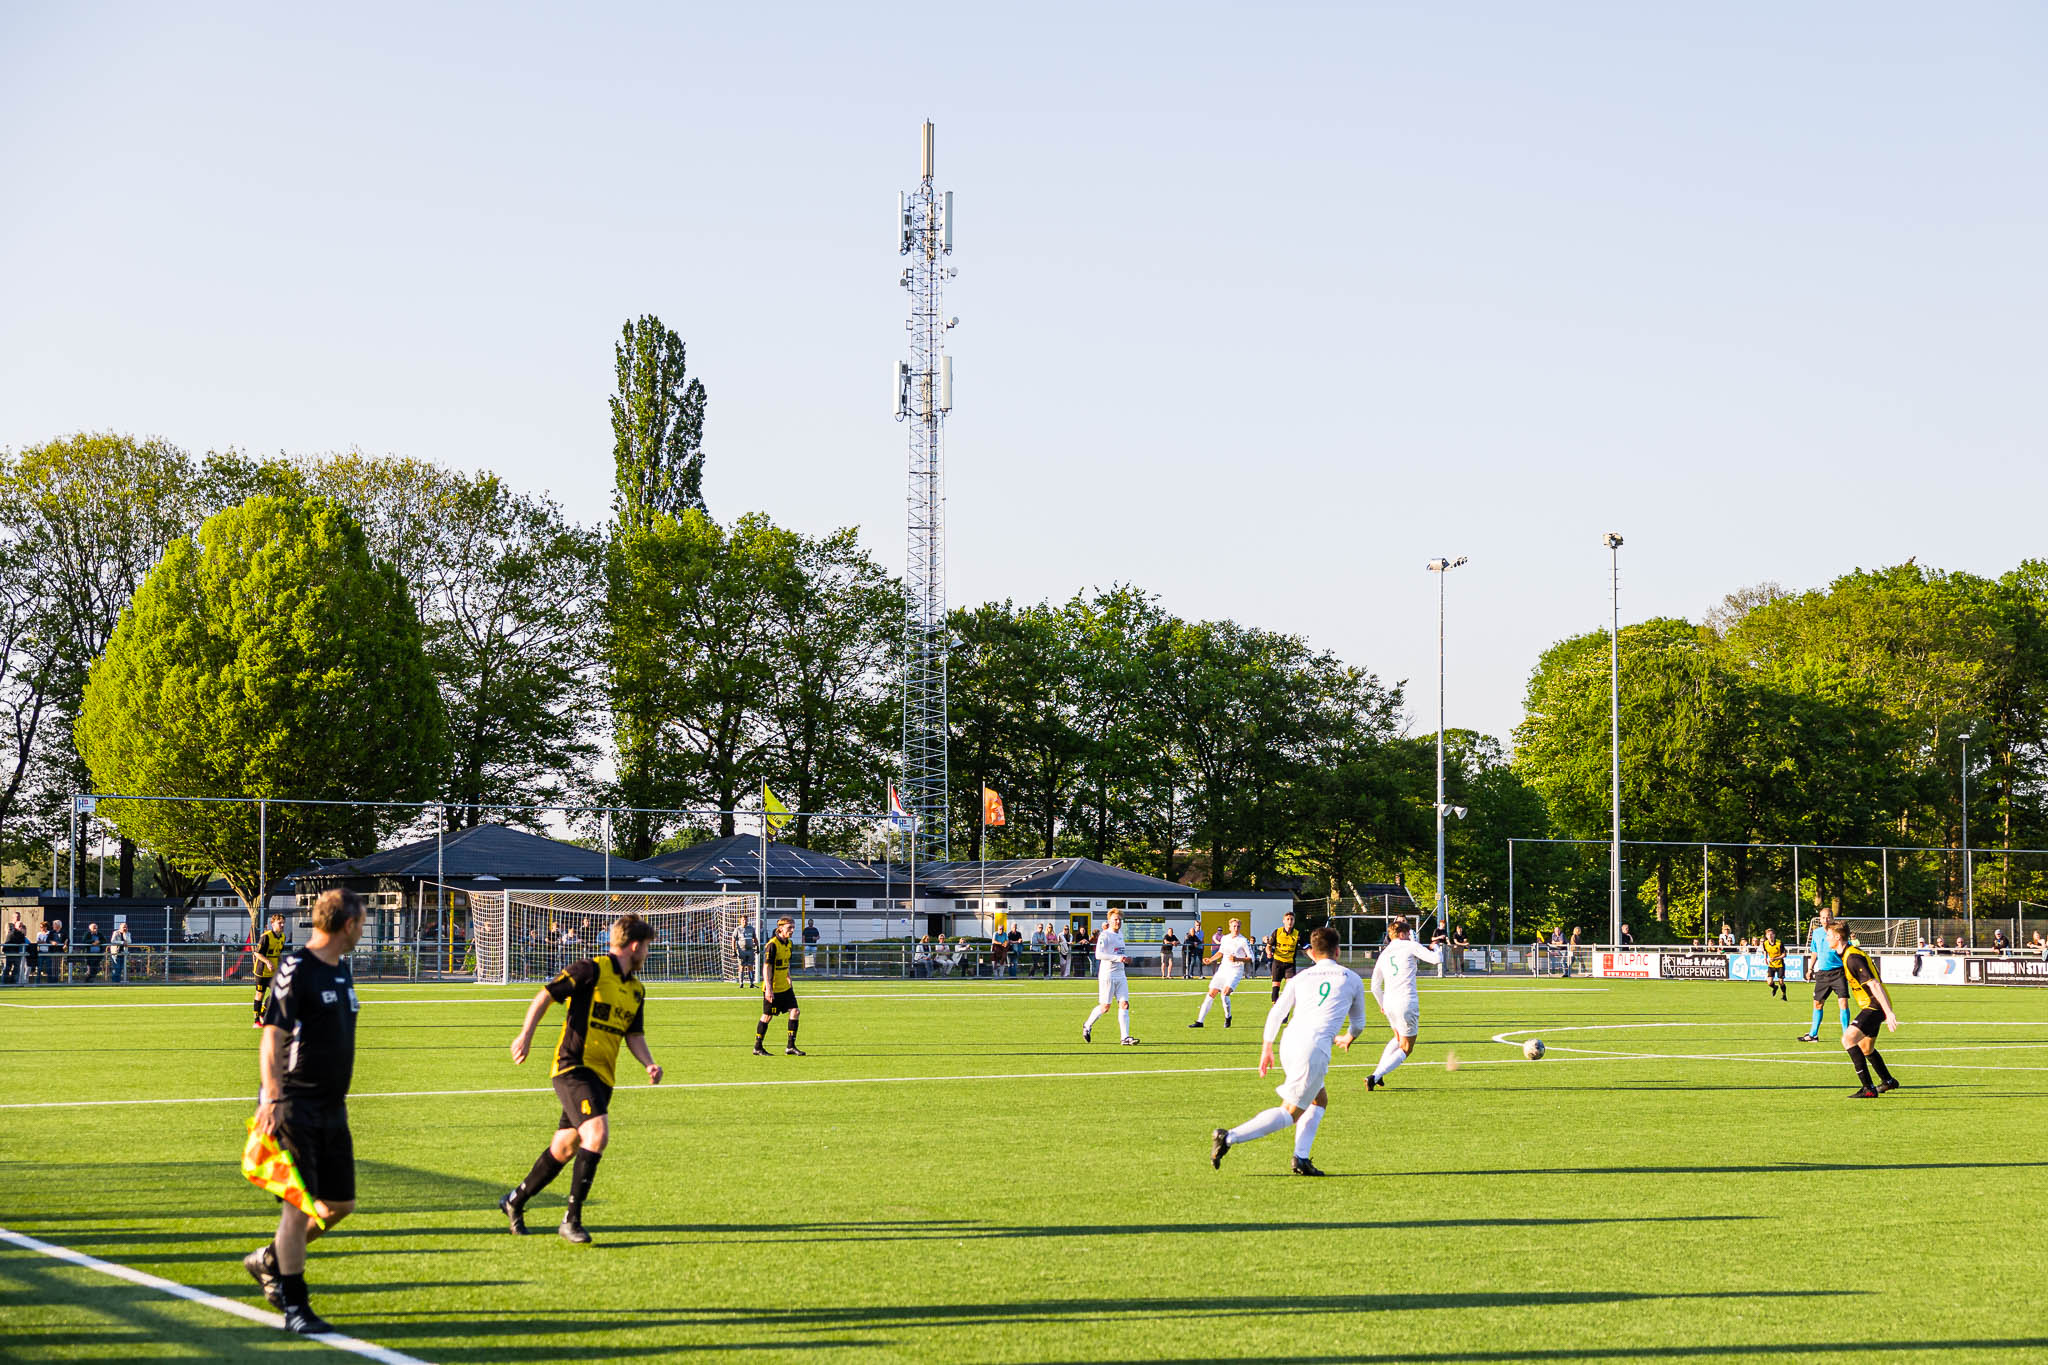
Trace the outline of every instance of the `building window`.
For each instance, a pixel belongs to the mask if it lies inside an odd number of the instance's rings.
[[[1184,909],[1184,901],[1177,899],[1162,900],[1162,909],[1172,911],[1179,911]]]
[[[1082,899],[1080,900],[1071,900],[1069,904],[1071,910],[1087,910],[1091,908],[1093,903],[1089,900]]]
[[[954,903],[955,910],[968,910],[974,908],[973,903],[965,899],[956,899]]]
[[[794,910],[799,908],[800,904],[799,900],[795,898],[771,898],[764,901],[765,908],[779,910]]]

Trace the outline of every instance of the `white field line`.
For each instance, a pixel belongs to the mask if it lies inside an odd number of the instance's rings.
[[[1553,1045],[1546,1051],[1578,1054],[1561,1060],[1578,1061],[1738,1061],[1785,1065],[1839,1065],[1839,1058],[1832,1055],[1812,1056],[1782,1052],[1716,1053],[1698,1054],[1624,1051]],[[1493,1036],[1492,1042],[1519,1048],[1518,1037],[1547,1032],[1555,1034],[1679,1028],[1783,1028],[1782,1022],[1758,1023],[1716,1022],[1664,1022],[1639,1024],[1563,1026],[1548,1030],[1534,1028],[1507,1030]],[[2048,1041],[1916,1048],[1888,1045],[1882,1050],[1889,1054],[1918,1056],[1930,1053],[1986,1051],[2009,1049],[2048,1048]],[[1926,1062],[1916,1064],[1921,1069],[2021,1072],[2048,1072],[2048,1066],[2020,1066]],[[1981,1027],[1987,1026],[2042,1027],[2042,1021],[1918,1021],[1912,1026]],[[1480,1059],[1466,1065],[1510,1065],[1514,1059]]]
[[[805,990],[805,1000],[863,1000],[918,1001],[930,998],[978,1000],[999,999],[1053,1000],[1096,999],[1097,991],[980,991],[970,989],[955,991],[904,990],[868,993]],[[112,1002],[37,1004],[0,1001],[0,1008],[35,1011],[142,1009],[249,1008],[246,997],[232,1000],[157,1002]],[[392,999],[365,992],[364,1002],[381,1007],[418,1005],[422,1006],[530,1004],[532,997],[411,997]],[[1606,993],[1607,987],[1450,987],[1425,991],[1430,996],[1461,994]],[[753,1003],[753,992],[725,994],[648,995],[647,999],[662,1003]],[[1134,992],[1146,998],[1200,998],[1204,990]]]
[[[204,1291],[0,1227],[0,1240],[39,1254],[236,1316],[257,1324],[281,1330],[284,1322],[280,1314]],[[426,1365],[417,1358],[337,1332],[331,1332],[307,1338],[331,1347],[389,1365]]]

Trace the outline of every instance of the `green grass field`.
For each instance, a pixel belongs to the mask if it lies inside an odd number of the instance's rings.
[[[1135,1049],[1079,1039],[1092,982],[803,983],[805,1060],[749,1055],[756,999],[733,988],[654,987],[648,1036],[670,1083],[622,1087],[582,1249],[551,1235],[567,1176],[534,1203],[534,1237],[509,1238],[493,1206],[553,1130],[544,1058],[515,1069],[506,1051],[530,988],[374,987],[365,990],[353,1113],[362,1211],[311,1257],[313,1303],[345,1333],[433,1362],[689,1357],[712,1350],[791,1360],[1469,1362],[1735,1359],[2007,1361],[2048,1356],[2038,1303],[2048,1192],[2048,991],[1925,987],[1899,991],[1906,1026],[1883,1045],[1906,1088],[1873,1103],[1848,1100],[1854,1077],[1838,1047],[1795,1043],[1808,1015],[1746,983],[1427,982],[1421,1047],[1386,1091],[1367,1096],[1361,1080],[1384,1039],[1377,1027],[1337,1071],[1315,1158],[1333,1179],[1290,1179],[1288,1136],[1244,1146],[1211,1171],[1207,1135],[1274,1102],[1253,1071],[1266,992],[1247,990],[1235,1029],[1192,1032],[1193,983],[1138,982]],[[101,988],[0,991],[0,1226],[253,1305],[260,1303],[237,1258],[268,1237],[274,1208],[236,1169],[255,1056],[242,990]],[[15,1359],[339,1356],[326,1347],[0,1243],[0,1355]],[[1538,1032],[1552,1056],[1530,1065],[1494,1034]]]

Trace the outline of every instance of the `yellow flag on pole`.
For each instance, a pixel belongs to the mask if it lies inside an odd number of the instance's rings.
[[[780,832],[793,818],[787,806],[764,783],[763,794],[764,819],[771,836]]]

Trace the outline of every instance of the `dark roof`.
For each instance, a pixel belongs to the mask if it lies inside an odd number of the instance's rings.
[[[607,874],[607,856],[602,852],[503,825],[484,824],[448,833],[442,841],[431,837],[357,858],[337,861],[300,871],[299,876],[345,878],[367,876],[473,878],[487,876],[504,880],[572,877],[601,881]],[[608,860],[611,880],[661,876],[660,868],[614,855]]]
[[[961,893],[987,888],[1003,895],[1048,894],[1193,897],[1198,893],[1191,887],[1084,858],[1063,858],[921,863],[916,870],[919,889],[949,890]]]
[[[758,883],[762,875],[759,835],[738,835],[708,841],[649,859],[647,863],[669,879],[688,883],[710,885],[726,878],[739,883]],[[772,892],[776,883],[843,884],[850,890],[854,884],[879,886],[884,878],[879,870],[825,853],[771,840],[768,845],[767,872]]]

